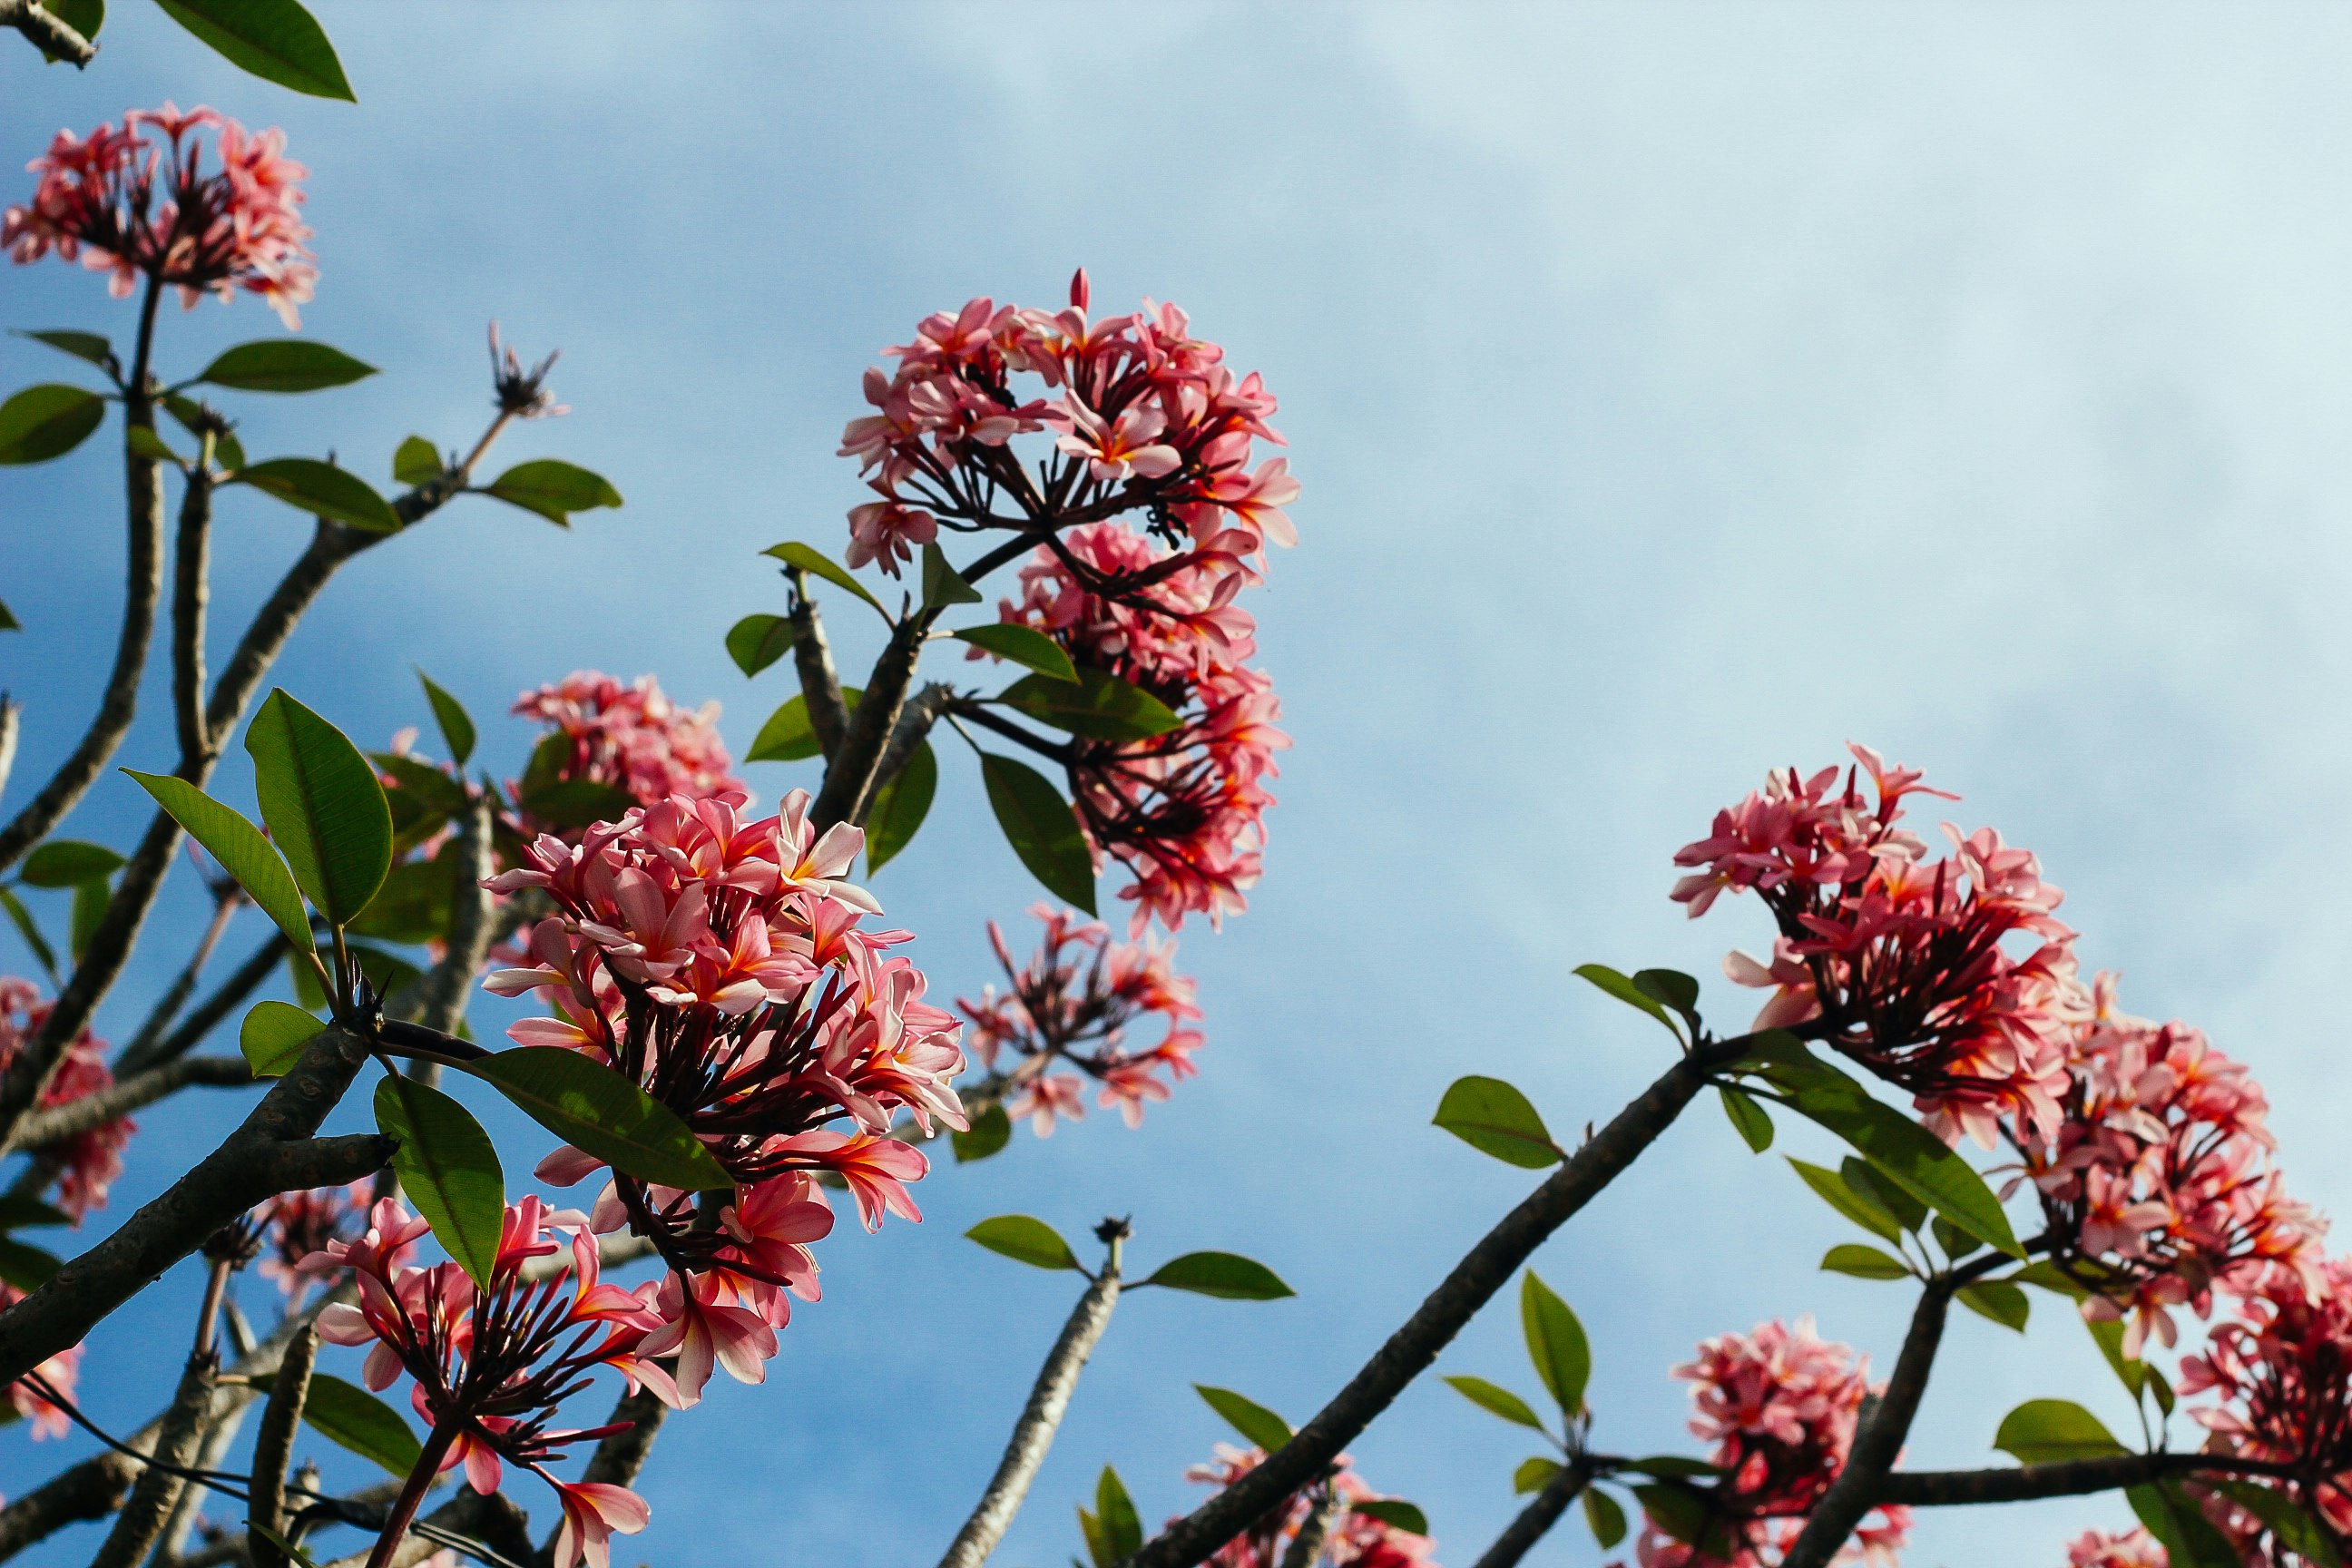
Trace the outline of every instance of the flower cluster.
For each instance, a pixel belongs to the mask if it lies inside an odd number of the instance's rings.
[[[1954,853],[1931,861],[1922,840],[1898,825],[1908,795],[1951,795],[1922,786],[1919,773],[1888,765],[1867,747],[1851,747],[1857,765],[1801,776],[1793,770],[1773,772],[1762,789],[1717,815],[1710,835],[1680,849],[1675,863],[1692,869],[1673,892],[1697,917],[1725,890],[1754,890],[1772,912],[1780,931],[1769,964],[1735,952],[1725,966],[1734,982],[1774,990],[1757,1025],[1800,1027],[1911,1093],[1928,1127],[1953,1143],[1965,1132],[1990,1149],[2004,1123],[2026,1136],[2050,1136],[2061,1120],[2073,1026],[2088,1014],[2088,994],[2076,979],[2072,931],[2052,916],[2063,895],[2042,879],[2036,858],[1987,828],[1965,837],[1947,823]],[[1857,781],[1866,772],[1874,798],[1865,799]]]
[[[1005,992],[987,985],[979,999],[959,998],[958,1005],[971,1022],[970,1050],[991,1073],[998,1072],[1000,1057],[1009,1050],[1016,1059],[1003,1074],[1013,1090],[1006,1103],[1013,1117],[1029,1119],[1038,1137],[1049,1136],[1058,1116],[1076,1121],[1085,1115],[1084,1082],[1075,1074],[1052,1070],[1065,1061],[1100,1084],[1099,1106],[1118,1109],[1130,1128],[1140,1124],[1146,1101],[1168,1100],[1173,1082],[1198,1071],[1191,1059],[1203,1037],[1183,1024],[1201,1018],[1192,979],[1174,973],[1174,942],[1114,943],[1103,923],[1082,921],[1077,912],[1040,903],[1029,910],[1045,927],[1041,945],[1026,963],[1016,965],[1003,931],[993,920],[988,924],[989,938],[1008,980]],[[1141,1052],[1128,1048],[1125,1033],[1136,1020],[1155,1016],[1164,1019],[1168,1032],[1158,1045]]]
[[[650,674],[628,684],[597,671],[577,671],[562,681],[522,693],[510,711],[546,725],[549,732],[534,757],[534,769],[557,781],[584,780],[617,788],[644,806],[653,806],[677,795],[695,798],[730,795],[740,805],[750,798],[743,782],[732,774],[732,761],[717,729],[718,703],[688,710],[669,700]]]
[[[2168,1568],[2168,1558],[2164,1547],[2144,1529],[2135,1528],[2120,1535],[2095,1530],[2087,1531],[2069,1545],[2066,1568]]]
[[[129,1118],[120,1118],[78,1134],[43,1152],[58,1163],[55,1205],[78,1224],[90,1210],[105,1206],[110,1185],[123,1171],[121,1153],[138,1125]],[[45,1108],[58,1106],[111,1088],[114,1079],[104,1059],[106,1044],[85,1030],[65,1050],[38,1103]],[[23,1043],[37,1031],[51,1011],[35,984],[19,977],[0,976],[0,1073],[5,1073]]]
[[[1670,1533],[1654,1517],[1647,1521],[1637,1552],[1643,1568],[1760,1568],[1790,1544],[1846,1461],[1865,1396],[1874,1391],[1866,1381],[1867,1363],[1846,1346],[1818,1339],[1808,1318],[1792,1328],[1772,1320],[1748,1334],[1727,1334],[1703,1342],[1694,1362],[1675,1369],[1675,1375],[1695,1384],[1693,1433],[1714,1446],[1710,1459],[1725,1472],[1723,1481],[1704,1499],[1704,1522],[1695,1529],[1685,1520]],[[1887,1568],[1907,1538],[1911,1513],[1902,1505],[1883,1505],[1866,1518],[1843,1560]]]
[[[2306,1294],[2320,1287],[2322,1220],[2287,1195],[2273,1163],[2266,1096],[2242,1066],[2210,1047],[2201,1033],[2179,1022],[2161,1025],[2119,1013],[2115,1005],[2115,977],[2103,973],[2094,985],[2095,1014],[2076,1030],[2063,1119],[2054,1132],[2022,1144],[2026,1171],[2039,1191],[2056,1261],[2093,1291],[2084,1307],[2095,1318],[2128,1314],[2125,1352],[2136,1356],[2148,1333],[2168,1345],[2176,1337],[2168,1308],[2184,1304],[2205,1318],[2216,1288],[2243,1296],[2278,1270]]]
[[[1146,690],[1177,715],[1175,729],[1140,740],[1071,739],[1065,760],[1080,820],[1098,856],[1118,858],[1136,879],[1119,896],[1135,902],[1134,932],[1154,916],[1171,931],[1190,913],[1205,913],[1213,924],[1245,907],[1245,892],[1259,878],[1275,752],[1290,742],[1276,727],[1281,710],[1268,676],[1243,662],[1255,653],[1255,619],[1233,602],[1243,577],[1187,562],[1118,522],[1077,527],[1041,550],[1021,574],[1021,597],[1003,602],[1000,617],[1053,637],[1082,672],[1098,671]],[[1152,578],[1148,590],[1124,591],[1116,585]]]
[[[322,1266],[331,1246],[353,1240],[365,1227],[371,1205],[373,1181],[364,1177],[345,1186],[331,1186],[284,1194],[270,1201],[257,1215],[264,1223],[264,1250],[258,1272],[275,1282],[291,1307],[299,1304],[310,1287],[340,1278],[340,1267]],[[405,1253],[393,1261],[407,1261]]]
[[[1282,442],[1267,423],[1277,405],[1256,374],[1236,377],[1219,345],[1193,337],[1186,313],[1171,304],[1090,322],[1087,275],[1074,276],[1068,308],[1056,313],[972,299],[960,311],[926,318],[911,342],[885,350],[898,362],[894,374],[869,369],[864,394],[877,412],[848,423],[839,455],[856,458],[878,499],[851,510],[850,564],[874,563],[895,576],[914,545],[932,543],[940,529],[1062,527],[1141,511],[1150,532],[1187,549],[1182,562],[1228,573],[1262,561],[1265,543],[1293,544],[1296,533],[1282,510],[1298,492],[1281,458],[1249,467],[1255,441]],[[1009,446],[1015,436],[1052,431],[1056,439],[1032,478]],[[1014,390],[1013,376],[1037,376],[1036,396]],[[1000,515],[995,507],[1009,497],[1018,512]]]
[[[497,972],[485,984],[500,994],[545,994],[555,1013],[510,1028],[517,1043],[576,1049],[627,1076],[686,1121],[736,1184],[715,1228],[698,1224],[697,1196],[614,1173],[593,1213],[598,1233],[626,1227],[650,1238],[671,1269],[659,1310],[684,1335],[678,1382],[691,1400],[714,1361],[742,1381],[758,1382],[790,1312],[789,1296],[816,1297],[816,1265],[806,1246],[829,1233],[833,1216],[812,1173],[831,1171],[847,1185],[869,1230],[888,1212],[920,1218],[906,1185],[929,1170],[922,1152],[887,1135],[900,1108],[922,1127],[968,1125],[950,1080],[963,1066],[958,1018],[923,1001],[926,979],[908,959],[888,953],[910,933],[860,926],[880,906],[845,878],[864,841],[859,829],[840,824],[820,836],[807,819],[809,795],[794,791],[778,816],[747,822],[726,799],[677,796],[589,830],[576,845],[545,835],[525,849],[521,866],[490,879],[494,891],[540,889],[559,910],[530,931],[528,966]],[[593,1157],[564,1148],[540,1167],[541,1178],[570,1185],[604,1169]]]
[[[499,1492],[506,1462],[532,1470],[556,1489],[563,1512],[554,1553],[560,1568],[585,1560],[595,1568],[606,1568],[610,1533],[641,1531],[649,1514],[642,1500],[620,1486],[558,1481],[545,1468],[572,1443],[621,1429],[558,1430],[549,1425],[560,1404],[585,1388],[592,1372],[607,1366],[675,1406],[679,1396],[668,1374],[650,1358],[667,1349],[651,1281],[633,1291],[599,1281],[599,1247],[581,1215],[548,1211],[535,1196],[506,1209],[499,1248],[486,1286],[479,1286],[455,1263],[409,1267],[401,1258],[428,1227],[390,1198],[376,1204],[368,1230],[358,1240],[330,1242],[311,1266],[315,1271],[351,1270],[358,1286],[357,1304],[328,1304],[317,1320],[320,1336],[332,1344],[369,1347],[362,1381],[381,1392],[404,1373],[413,1380],[412,1404],[429,1426],[425,1460],[436,1472],[462,1466],[468,1484],[485,1497]],[[569,1232],[572,1266],[534,1279],[526,1265],[562,1250],[557,1235]]]
[[[32,1383],[37,1379],[54,1394],[71,1399],[84,1347],[79,1342],[41,1362],[28,1379],[21,1379],[6,1386],[5,1396],[16,1417],[28,1421],[31,1436],[37,1440],[64,1436],[71,1423],[65,1411]],[[23,1300],[26,1292],[0,1280],[0,1311]]]
[[[1339,1516],[1313,1563],[1318,1568],[1436,1568],[1431,1556],[1435,1542],[1350,1508]],[[1288,1562],[1288,1549],[1321,1503],[1314,1489],[1294,1494],[1208,1558],[1211,1568],[1276,1568]],[[1223,1490],[1256,1468],[1266,1457],[1261,1448],[1240,1449],[1220,1443],[1212,1460],[1188,1468],[1185,1479]],[[1337,1460],[1331,1483],[1349,1505],[1381,1499],[1356,1475],[1345,1455]]]
[[[121,127],[103,123],[83,140],[60,130],[46,154],[27,165],[40,178],[30,204],[10,206],[0,223],[0,239],[19,264],[33,262],[50,252],[110,275],[110,289],[117,298],[129,295],[141,276],[177,288],[188,306],[207,289],[227,300],[237,289],[262,295],[289,328],[299,326],[298,305],[310,299],[317,273],[304,243],[312,232],[299,220],[306,168],[283,157],[284,132],[274,129],[257,133],[205,107],[184,114],[167,102],[161,110],[127,112]],[[198,131],[213,131],[219,169],[206,174]]]

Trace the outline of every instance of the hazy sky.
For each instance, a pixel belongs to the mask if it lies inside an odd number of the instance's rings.
[[[146,8],[121,0],[99,64],[79,77],[0,48],[4,160],[165,96],[289,129],[324,274],[305,330],[384,369],[347,392],[239,406],[256,453],[336,451],[380,481],[403,435],[466,441],[485,413],[479,333],[493,314],[528,352],[561,344],[567,419],[521,432],[511,451],[566,455],[610,474],[630,502],[563,532],[488,501],[462,503],[345,574],[278,670],[287,686],[363,739],[425,719],[412,661],[473,703],[491,760],[519,769],[528,736],[495,715],[519,689],[591,666],[721,701],[739,752],[789,689],[782,668],[747,684],[719,646],[735,617],[782,603],[757,550],[788,536],[835,543],[858,487],[833,447],[877,350],[972,293],[1050,305],[1082,262],[1098,302],[1172,298],[1282,397],[1303,534],[1255,601],[1290,731],[1265,882],[1225,934],[1184,933],[1208,1012],[1204,1072],[1132,1134],[1104,1117],[923,1185],[927,1223],[824,1244],[825,1299],[794,1319],[764,1390],[725,1385],[665,1435],[647,1479],[650,1561],[929,1562],[976,1496],[1073,1288],[958,1238],[981,1215],[1026,1210],[1076,1234],[1104,1214],[1133,1214],[1139,1260],[1216,1246],[1264,1258],[1301,1291],[1273,1306],[1141,1295],[1122,1306],[1002,1563],[1041,1568],[1081,1549],[1069,1507],[1113,1461],[1151,1520],[1192,1505],[1181,1470],[1227,1435],[1186,1384],[1225,1384],[1303,1420],[1530,1182],[1426,1124],[1446,1082],[1475,1070],[1517,1081],[1560,1131],[1608,1116],[1666,1062],[1664,1037],[1569,975],[1581,961],[1713,969],[1765,922],[1739,901],[1692,926],[1666,899],[1672,851],[1773,764],[1820,764],[1864,739],[1967,795],[1954,814],[2040,849],[2093,966],[2123,969],[2131,1009],[2200,1022],[2268,1082],[2295,1186],[2324,1207],[2352,1208],[2342,1046],[2324,1010],[2352,931],[2325,868],[2342,849],[2352,446],[2351,17],[2320,7],[1927,5],[322,5],[362,103],[320,105],[232,73]],[[1806,1311],[1887,1366],[1909,1293],[1812,1271],[1845,1227],[1703,1105],[1537,1261],[1591,1329],[1599,1444],[1693,1451],[1672,1366],[1703,1336]],[[29,703],[15,802],[83,722],[120,595],[120,501],[98,443],[58,466],[0,474],[0,592],[29,627],[0,647],[0,678]],[[981,923],[1037,896],[990,826],[971,766],[947,752],[940,807],[877,889],[945,992],[988,978]],[[1446,1563],[1470,1563],[1513,1510],[1507,1476],[1530,1447],[1428,1378],[1354,1449],[1368,1479],[1427,1507]],[[2028,1341],[1959,1321],[1909,1452],[1915,1465],[1982,1463],[2000,1413],[2038,1394],[2126,1414],[2083,1331],[2044,1299]],[[2115,1499],[1926,1518],[1913,1564],[2057,1563],[2074,1530],[2128,1517]],[[91,1406],[128,1426],[158,1405],[195,1289],[178,1274],[92,1345]],[[223,518],[222,614],[249,606],[304,535],[294,513],[247,497]],[[5,324],[130,330],[96,281],[55,264],[5,274]],[[116,1216],[215,1135],[219,1104],[146,1117]],[[1534,1389],[1507,1304],[1478,1321],[1440,1365]],[[252,303],[169,321],[167,366],[274,329]],[[0,1433],[0,1492],[18,1493],[72,1446],[30,1447]],[[75,831],[127,843],[133,803],[110,782]],[[120,1037],[174,953],[155,944],[104,1023]],[[0,350],[7,385],[72,374],[69,363],[13,340]],[[1591,1540],[1565,1526],[1533,1561],[1597,1563]],[[169,741],[155,703],[123,761],[152,765]],[[803,776],[767,763],[749,774],[770,800]],[[1713,1013],[1735,1023],[1749,1001],[1710,979]],[[82,1534],[35,1560],[86,1559]]]

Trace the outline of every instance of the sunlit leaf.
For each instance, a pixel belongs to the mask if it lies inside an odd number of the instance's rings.
[[[1521,1168],[1535,1169],[1557,1163],[1563,1158],[1538,1112],[1522,1093],[1505,1080],[1475,1075],[1463,1077],[1448,1087],[1432,1122],[1493,1157]]]
[[[1081,1268],[1073,1251],[1059,1233],[1041,1220],[1024,1215],[1005,1215],[984,1219],[964,1232],[967,1237],[993,1252],[1036,1268],[1052,1270],[1077,1270]]]

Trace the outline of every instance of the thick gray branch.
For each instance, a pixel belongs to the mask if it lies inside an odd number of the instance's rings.
[[[205,436],[199,462],[187,476],[176,533],[173,607],[173,700],[176,730],[183,759],[209,753],[218,742],[205,717],[205,633],[208,601],[213,479],[209,468],[213,437]]]
[[[111,1530],[91,1564],[91,1568],[136,1568],[160,1539],[189,1482],[160,1466],[187,1468],[195,1458],[213,1404],[217,1362],[209,1348],[193,1354],[186,1365],[153,1452],[160,1464],[148,1466],[136,1481]]]
[[[936,611],[918,610],[897,626],[875,665],[838,752],[829,760],[824,784],[811,813],[811,821],[819,832],[841,822],[855,822],[861,817],[876,787],[880,760],[887,743],[897,726]]]
[[[2275,1466],[2219,1455],[2188,1453],[2122,1454],[2095,1458],[1965,1471],[1896,1472],[1885,1477],[1873,1495],[1874,1503],[1928,1507],[2006,1503],[2109,1491],[2177,1476],[2275,1473]]]
[[[1537,1494],[1475,1563],[1473,1568],[1514,1568],[1532,1547],[1542,1539],[1583,1492],[1592,1475],[1588,1462],[1580,1458],[1564,1466]]]
[[[486,1497],[464,1487],[452,1500],[426,1516],[425,1522],[449,1532],[481,1542],[510,1563],[528,1562],[532,1552],[527,1515],[502,1494]],[[414,1568],[441,1549],[436,1542],[412,1529],[394,1552],[388,1568]],[[327,1568],[365,1568],[371,1552],[363,1551],[332,1562]]]
[[[873,784],[854,819],[861,826],[882,789],[898,777],[955,696],[951,687],[940,683],[929,683],[907,701],[890,734],[876,769]]]
[[[99,47],[31,0],[0,0],[0,26],[12,26],[47,55],[82,68],[94,58]]]
[[[293,1444],[306,1401],[318,1343],[315,1326],[306,1324],[288,1345],[275,1378],[256,1441],[248,1489],[248,1522],[282,1536],[288,1528],[283,1492]],[[258,1531],[248,1531],[248,1554],[257,1568],[289,1568],[289,1559]]]
[[[806,574],[795,568],[787,574],[793,593],[790,621],[793,630],[795,665],[811,722],[823,755],[829,763],[838,751],[849,721],[846,706],[816,602],[808,595]]]
[[[19,1126],[18,1138],[22,1148],[36,1151],[115,1121],[189,1086],[239,1087],[254,1083],[250,1068],[242,1057],[182,1058],[122,1080],[108,1089],[26,1116]]]

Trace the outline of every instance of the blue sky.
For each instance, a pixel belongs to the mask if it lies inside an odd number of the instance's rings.
[[[1139,1258],[1227,1247],[1271,1263],[1301,1294],[1265,1307],[1140,1295],[1122,1307],[1002,1563],[1040,1568],[1079,1549],[1069,1507],[1113,1461],[1153,1519],[1191,1505],[1180,1471],[1225,1435],[1186,1384],[1224,1384],[1303,1419],[1529,1182],[1426,1125],[1446,1082],[1476,1070],[1518,1082],[1560,1130],[1608,1116],[1664,1063],[1663,1037],[1570,977],[1581,961],[1713,969],[1763,925],[1738,903],[1693,926],[1666,900],[1672,850],[1766,770],[1867,740],[1967,795],[1955,815],[2040,849],[2093,966],[2121,968],[2133,1010],[2197,1021],[2267,1081],[2294,1184],[2325,1208],[2352,1207],[2342,1045],[2324,1006],[2352,929],[2330,884],[2352,762],[2344,730],[2352,405],[2352,111],[2342,93],[2352,21],[2319,7],[1965,6],[321,5],[362,103],[323,105],[237,76],[129,0],[84,76],[0,51],[0,127],[16,150],[167,96],[289,129],[324,274],[305,330],[383,368],[348,391],[240,407],[255,453],[326,451],[381,480],[403,435],[468,440],[484,412],[479,333],[494,314],[527,352],[560,345],[567,418],[520,432],[510,452],[570,456],[610,475],[630,503],[563,532],[485,500],[460,504],[343,574],[278,670],[288,687],[362,738],[424,720],[412,662],[470,701],[509,772],[527,738],[492,717],[520,688],[591,666],[721,701],[738,751],[788,690],[782,668],[746,683],[719,647],[734,618],[781,603],[756,551],[784,537],[838,542],[856,478],[832,452],[864,366],[923,313],[979,294],[1049,304],[1082,262],[1099,303],[1172,298],[1282,396],[1303,534],[1255,603],[1290,730],[1265,882],[1224,935],[1184,934],[1209,1015],[1204,1071],[1135,1134],[1103,1118],[924,1184],[927,1223],[825,1244],[825,1300],[795,1319],[764,1390],[726,1386],[665,1436],[648,1477],[652,1561],[922,1562],[973,1500],[1073,1289],[958,1239],[979,1216],[1025,1210],[1076,1233],[1108,1212],[1135,1215]],[[1812,1270],[1843,1226],[1702,1106],[1537,1260],[1591,1329],[1599,1443],[1689,1449],[1673,1365],[1703,1336],[1804,1310],[1886,1366],[1908,1297]],[[98,445],[48,468],[0,473],[0,592],[29,627],[0,648],[0,679],[28,703],[15,801],[83,722],[120,593],[119,501]],[[941,801],[918,844],[875,884],[943,991],[987,978],[981,923],[1036,896],[990,825],[970,767],[945,755]],[[1428,1379],[1354,1448],[1368,1479],[1427,1507],[1447,1563],[1472,1561],[1512,1511],[1507,1475],[1528,1447]],[[1973,1319],[1958,1324],[1910,1451],[1913,1464],[1983,1463],[2000,1412],[2045,1394],[2125,1414],[2082,1331],[2045,1302],[2023,1344]],[[195,1288],[177,1273],[92,1345],[92,1407],[128,1426],[157,1405]],[[1929,1518],[1910,1563],[2057,1562],[2074,1529],[2126,1517],[2114,1499]],[[250,496],[224,509],[220,610],[232,622],[301,542],[294,514]],[[5,323],[129,331],[94,280],[54,264],[5,275]],[[219,1102],[148,1117],[117,1215],[215,1134]],[[1531,1388],[1507,1306],[1478,1321],[1441,1363]],[[256,305],[171,319],[167,365],[273,329]],[[0,1434],[0,1491],[16,1493],[71,1448]],[[99,791],[74,831],[125,843],[139,818],[119,780]],[[152,942],[106,1023],[120,1035],[175,954]],[[9,386],[71,370],[16,342],[0,354]],[[152,702],[123,761],[152,763],[169,739]],[[1538,1559],[1601,1561],[1568,1529]],[[797,775],[762,763],[750,776],[771,800]],[[80,1535],[34,1560],[82,1561]]]

